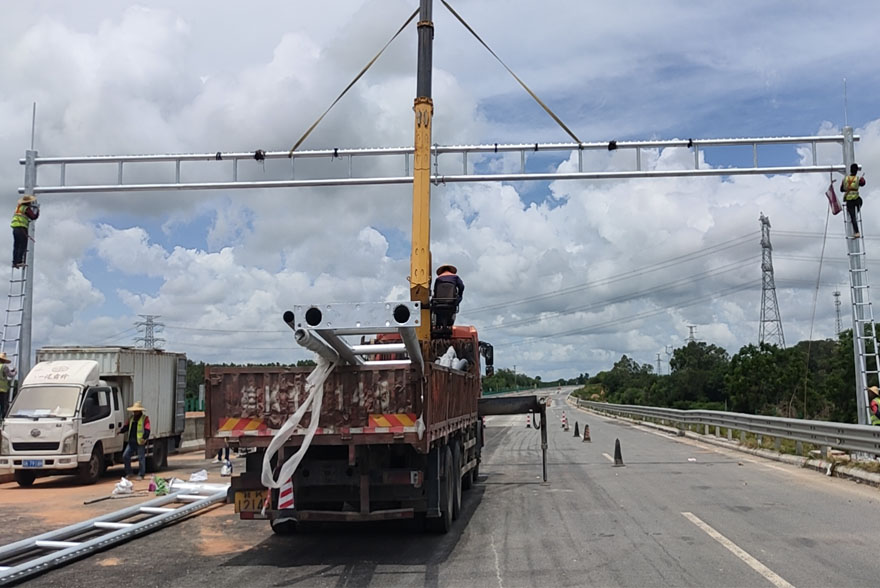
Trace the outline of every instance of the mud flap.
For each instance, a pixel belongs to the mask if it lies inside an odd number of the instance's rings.
[[[440,503],[441,493],[440,489],[441,479],[441,451],[442,447],[438,445],[433,448],[429,453],[428,457],[427,478],[427,507],[426,516],[429,518],[436,518],[441,516]]]

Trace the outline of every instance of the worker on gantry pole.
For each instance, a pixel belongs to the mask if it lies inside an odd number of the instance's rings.
[[[413,173],[413,208],[410,283],[411,300],[421,302],[421,321],[417,331],[418,338],[423,342],[429,341],[431,336],[431,314],[429,306],[431,279],[430,224],[431,177],[430,162],[432,137],[431,126],[433,107],[431,96],[433,24],[432,19],[432,0],[420,0],[420,9],[418,27],[418,49],[417,96],[414,101],[415,127]]]

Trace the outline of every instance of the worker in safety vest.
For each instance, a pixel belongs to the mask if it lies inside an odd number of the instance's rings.
[[[9,397],[15,372],[14,368],[10,367],[11,361],[7,358],[6,353],[0,352],[0,381],[0,419],[4,419],[8,410],[10,397]]]
[[[28,229],[30,221],[35,220],[39,217],[39,206],[34,195],[26,195],[19,199],[11,222],[11,226],[13,231],[13,267],[18,268],[24,266],[27,249]]]
[[[866,182],[863,174],[861,177],[857,177],[858,169],[858,164],[854,163],[850,167],[850,174],[846,176],[841,182],[840,189],[844,194],[844,201],[853,226],[853,238],[859,238],[860,234],[855,212],[860,209],[862,205],[862,200],[859,193],[859,187],[865,186]]]
[[[145,473],[145,446],[150,434],[150,423],[149,418],[144,412],[144,408],[139,400],[126,409],[132,413],[128,421],[120,430],[120,434],[128,433],[127,440],[123,454],[123,459],[126,477],[130,477],[132,472],[131,467],[131,458],[133,452],[137,452],[139,471],[138,479],[143,481]]]
[[[872,386],[868,388],[869,393],[870,411],[870,424],[875,426],[880,424],[880,389],[876,386]]]

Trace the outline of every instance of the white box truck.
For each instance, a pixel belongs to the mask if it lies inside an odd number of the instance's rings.
[[[83,483],[95,483],[108,465],[121,464],[126,435],[119,432],[127,420],[126,408],[136,401],[141,401],[150,420],[151,432],[146,450],[148,471],[156,471],[166,466],[168,452],[178,449],[185,424],[186,355],[159,350],[118,347],[47,347],[37,351],[37,363],[25,377],[0,429],[0,468],[11,468],[20,487],[30,486],[38,475],[76,474]]]

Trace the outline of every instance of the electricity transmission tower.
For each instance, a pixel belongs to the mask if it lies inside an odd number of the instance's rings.
[[[760,219],[762,234],[761,240],[762,252],[762,297],[759,336],[759,342],[775,344],[781,348],[785,347],[783,330],[777,301],[772,260],[772,246],[770,240],[770,219],[761,213]]]
[[[840,296],[841,294],[839,290],[832,292],[835,299],[834,303],[836,314],[836,333],[839,335],[842,329],[841,324],[841,320],[840,309],[841,305]]]
[[[160,318],[160,315],[138,315],[145,319],[134,324],[139,330],[143,328],[143,336],[135,338],[135,343],[143,343],[142,348],[149,349],[153,349],[157,348],[157,343],[164,343],[165,339],[154,336],[164,328],[164,323],[155,322],[155,319]]]

